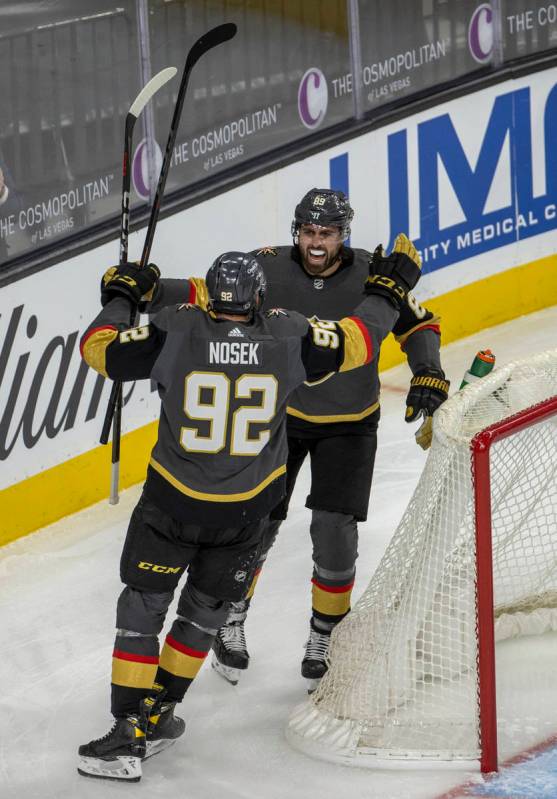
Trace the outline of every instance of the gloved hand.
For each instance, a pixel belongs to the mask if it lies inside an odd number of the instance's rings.
[[[103,276],[101,283],[101,302],[103,306],[116,296],[124,296],[136,307],[144,296],[152,294],[160,277],[160,270],[155,264],[150,263],[143,268],[132,262],[126,262],[121,265],[110,267]]]
[[[374,252],[370,265],[370,273],[365,284],[365,294],[377,293],[386,296],[398,309],[408,293],[414,288],[421,274],[421,258],[413,243],[401,232],[397,237],[391,255],[387,256],[384,251],[382,245],[378,246]]]
[[[448,397],[449,382],[445,378],[444,371],[435,369],[423,369],[412,378],[409,391],[406,400],[406,413],[405,418],[406,422],[413,422],[421,415],[426,418],[416,433],[416,441],[424,450],[430,448],[432,436],[432,416],[437,409]]]

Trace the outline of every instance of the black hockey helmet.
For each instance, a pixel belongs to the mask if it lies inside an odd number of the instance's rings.
[[[249,314],[254,311],[258,304],[257,299],[258,295],[262,303],[266,290],[266,278],[262,267],[255,257],[248,253],[232,251],[219,255],[209,269],[206,276],[206,282],[212,309],[219,313],[240,314]]]
[[[295,209],[294,219],[291,228],[292,235],[296,240],[301,224],[313,224],[321,226],[335,226],[340,228],[343,241],[350,236],[350,226],[354,213],[345,194],[341,191],[313,188],[305,195]]]

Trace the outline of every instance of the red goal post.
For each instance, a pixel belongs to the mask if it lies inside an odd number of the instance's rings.
[[[557,396],[553,396],[489,427],[474,436],[471,445],[475,503],[476,566],[477,578],[476,582],[478,627],[478,688],[480,712],[481,771],[485,773],[497,770],[498,760],[497,735],[494,611],[492,549],[492,523],[490,457],[492,445],[500,440],[557,415]]]
[[[329,669],[317,691],[291,713],[286,737],[297,748],[313,756],[350,765],[374,767],[476,761],[484,772],[497,769],[497,719],[495,699],[495,640],[557,630],[557,349],[505,365],[453,395],[434,415],[433,443],[416,489],[366,590],[331,636]]]

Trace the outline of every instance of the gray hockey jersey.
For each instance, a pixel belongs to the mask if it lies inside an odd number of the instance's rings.
[[[359,307],[364,298],[363,287],[369,272],[371,255],[367,250],[346,248],[341,249],[341,266],[335,273],[326,278],[310,276],[302,267],[297,246],[264,247],[253,252],[263,266],[267,280],[267,293],[264,308],[278,307],[294,310],[309,318],[336,319],[359,313]],[[287,407],[289,426],[292,434],[313,435],[330,434],[331,425],[343,429],[356,430],[358,424],[365,425],[369,418],[379,407],[380,384],[378,372],[378,357],[374,357],[364,368],[336,375],[317,387],[298,386],[290,397]],[[421,307],[410,293],[398,316],[393,319],[392,333],[405,351],[413,373],[425,368],[440,369],[440,320],[425,308]],[[203,308],[207,307],[207,291],[203,279],[191,278],[187,280],[161,279],[157,298],[147,309],[155,310],[177,300],[195,302]]]
[[[190,304],[167,306],[148,325],[128,330],[129,303],[120,297],[109,302],[82,336],[82,355],[88,364],[105,376],[121,380],[151,377],[157,384],[162,403],[157,442],[151,456],[145,490],[152,501],[176,519],[220,526],[238,526],[266,515],[284,495],[287,452],[286,409],[290,393],[305,380],[317,381],[336,371],[348,371],[369,362],[379,350],[381,340],[391,328],[398,314],[387,300],[378,296],[369,296],[362,307],[363,316],[343,319],[337,322],[309,321],[299,313],[275,310],[257,314],[250,324],[219,319]]]

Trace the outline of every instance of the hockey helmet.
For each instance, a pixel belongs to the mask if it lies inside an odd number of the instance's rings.
[[[313,224],[325,227],[335,226],[340,228],[342,241],[350,236],[350,226],[354,213],[345,194],[341,191],[313,188],[305,195],[295,209],[295,213],[291,228],[292,235],[296,240],[301,224]]]
[[[262,303],[266,290],[266,278],[262,267],[255,257],[248,253],[232,251],[219,255],[209,269],[206,276],[206,283],[212,309],[220,313],[239,314],[249,314],[255,310],[258,305],[257,296]]]

